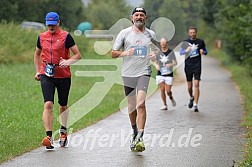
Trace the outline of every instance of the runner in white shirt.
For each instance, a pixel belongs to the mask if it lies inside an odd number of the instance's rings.
[[[146,119],[146,108],[145,103],[147,90],[148,88],[151,71],[150,60],[155,61],[155,55],[153,51],[149,51],[155,46],[151,43],[155,35],[153,31],[150,30],[145,27],[145,22],[147,18],[145,9],[141,7],[137,7],[133,10],[131,18],[133,26],[127,28],[122,30],[118,35],[115,41],[112,52],[112,57],[115,58],[123,57],[122,68],[122,77],[124,84],[125,95],[127,96],[129,117],[133,131],[133,133],[130,147],[132,151],[144,151],[145,147],[143,141],[143,136]]]

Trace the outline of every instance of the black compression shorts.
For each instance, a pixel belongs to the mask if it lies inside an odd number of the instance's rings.
[[[66,106],[68,102],[68,99],[71,82],[71,78],[52,78],[45,75],[40,75],[40,81],[43,95],[44,99],[44,103],[48,101],[50,101],[54,103],[54,100],[55,88],[57,89],[58,97],[58,102],[60,106]]]

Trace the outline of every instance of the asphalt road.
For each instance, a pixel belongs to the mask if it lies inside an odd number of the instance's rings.
[[[147,108],[148,112],[145,133],[145,137],[146,151],[139,153],[134,153],[129,150],[129,141],[130,129],[128,116],[122,112],[118,112],[97,123],[71,135],[68,148],[60,148],[55,141],[56,149],[53,151],[48,151],[42,147],[20,156],[0,165],[4,167],[16,166],[20,167],[34,166],[38,167],[53,166],[58,166],[62,167],[69,166],[82,166],[109,167],[113,166],[126,167],[132,166],[141,167],[149,166],[178,167],[231,167],[234,161],[238,161],[242,159],[243,153],[243,144],[246,142],[242,135],[246,132],[240,125],[243,114],[239,92],[230,78],[230,74],[227,71],[220,67],[218,61],[209,57],[204,57],[202,79],[200,87],[201,91],[199,106],[200,113],[196,113],[186,107],[189,99],[183,73],[178,77],[176,82],[173,87],[174,96],[177,102],[177,107],[172,107],[169,101],[169,111],[160,111],[161,104],[160,92],[157,92],[147,100]]]

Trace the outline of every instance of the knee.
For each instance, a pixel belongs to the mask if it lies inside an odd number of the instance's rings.
[[[172,92],[171,91],[167,91],[167,95],[170,96],[172,95]]]
[[[161,92],[164,92],[165,91],[165,87],[161,86],[160,89]]]
[[[48,101],[44,103],[44,109],[47,110],[52,110],[53,108],[53,102],[49,101]]]
[[[60,111],[64,111],[67,110],[67,106],[60,106],[59,109],[60,107]]]
[[[194,84],[194,88],[197,89],[199,89],[199,84]]]
[[[137,108],[139,110],[137,111],[141,111],[145,110],[146,107],[144,102],[140,104],[139,104]]]

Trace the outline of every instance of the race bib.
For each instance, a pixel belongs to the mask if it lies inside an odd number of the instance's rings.
[[[161,75],[165,75],[173,73],[172,72],[172,70],[170,68],[166,67],[163,67],[160,69]]]
[[[133,54],[134,56],[145,57],[147,54],[147,47],[145,46],[133,46],[135,47],[131,47],[135,49]]]
[[[191,51],[189,55],[190,58],[199,56],[199,53],[197,49],[196,49],[192,51]]]
[[[54,75],[54,65],[46,64],[45,73],[45,75],[49,77],[53,77]]]

